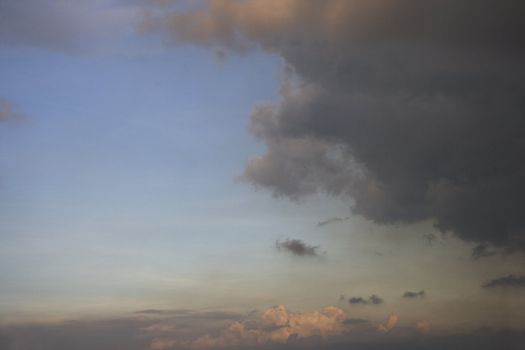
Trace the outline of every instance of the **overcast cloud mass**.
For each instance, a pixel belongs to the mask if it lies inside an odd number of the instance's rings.
[[[279,54],[288,63],[289,73],[282,85],[280,102],[257,105],[252,114],[250,130],[267,148],[266,153],[248,163],[242,178],[256,185],[267,188],[277,196],[296,198],[319,191],[349,198],[354,212],[379,223],[413,222],[430,218],[441,231],[451,231],[464,240],[488,243],[514,250],[525,250],[525,216],[523,212],[525,139],[524,98],[525,8],[520,0],[490,1],[429,0],[424,2],[376,0],[372,1],[302,1],[298,0],[228,1],[214,0],[188,12],[165,13],[157,18],[147,20],[145,26],[151,29],[164,31],[173,43],[188,42],[199,45],[244,51],[257,48]]]

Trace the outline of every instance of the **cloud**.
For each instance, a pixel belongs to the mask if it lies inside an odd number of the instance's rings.
[[[433,220],[438,230],[454,232],[460,239],[488,243],[513,249],[525,249],[525,217],[519,209],[525,195],[523,180],[525,176],[525,122],[523,118],[523,94],[525,90],[525,48],[525,8],[520,0],[470,2],[446,0],[412,1],[367,0],[345,1],[258,0],[233,1],[215,0],[187,11],[165,11],[148,19],[151,30],[161,31],[174,43],[190,43],[217,49],[244,51],[258,49],[280,55],[288,65],[291,78],[282,83],[280,102],[260,104],[252,113],[250,130],[258,140],[266,144],[266,153],[248,162],[242,178],[254,185],[267,188],[276,196],[285,196],[294,199],[320,191],[347,198],[354,212],[378,223],[386,224]]]
[[[342,218],[340,217],[333,217],[319,222],[317,223],[317,227],[320,227],[325,226],[329,224],[337,222],[341,222],[345,221],[349,219],[349,217]]]
[[[525,287],[525,276],[517,276],[510,274],[510,275],[490,280],[482,285],[483,288],[510,287],[517,288],[521,288]]]
[[[18,118],[22,115],[18,112],[16,110],[12,103],[8,100],[4,98],[0,97],[0,121],[3,121]]]
[[[0,5],[0,47],[33,47],[77,53],[87,51],[111,41],[113,45],[118,45],[117,37],[132,29],[136,11],[130,0],[127,4],[121,1],[106,2],[75,0],[62,1],[46,0],[1,0]]]
[[[489,245],[485,243],[480,243],[473,248],[471,257],[473,258],[471,259],[477,260],[481,258],[484,258],[492,256],[497,254],[497,252],[489,249]]]
[[[428,233],[430,234],[425,234],[424,233],[423,238],[426,239],[429,245],[432,246],[434,241],[436,240],[436,235],[432,233]]]
[[[297,349],[324,349],[331,350],[352,349],[375,350],[414,350],[418,349],[437,350],[447,349],[460,350],[521,349],[525,341],[525,331],[509,329],[499,330],[484,329],[472,332],[448,332],[438,335],[433,335],[423,330],[426,326],[425,321],[416,322],[415,327],[424,325],[417,336],[412,332],[396,332],[396,336],[377,337],[377,328],[369,329],[365,322],[362,329],[358,327],[360,320],[344,318],[342,310],[322,309],[318,311],[298,313],[285,312],[288,316],[288,324],[279,326],[268,323],[261,318],[255,323],[251,320],[245,320],[239,324],[234,322],[225,327],[218,328],[199,323],[185,329],[174,329],[172,333],[161,334],[144,332],[143,328],[156,323],[159,320],[134,316],[130,318],[36,323],[21,323],[14,325],[0,325],[0,350],[112,350],[116,349],[139,350],[198,349],[199,345],[224,344],[223,349],[259,348],[268,350]],[[392,330],[398,322],[391,314],[383,327]],[[285,342],[282,335],[292,333]],[[211,342],[194,342],[200,338]],[[256,345],[254,338],[263,340]]]
[[[381,324],[379,324],[377,330],[380,332],[385,333],[389,333],[397,324],[399,320],[399,318],[396,314],[392,313],[388,316],[388,317],[385,325]]]
[[[375,295],[371,295],[368,299],[365,299],[361,297],[353,297],[349,299],[349,303],[355,305],[359,304],[368,305],[378,305],[383,303],[384,301],[383,299]]]
[[[199,349],[247,346],[257,346],[274,343],[286,343],[290,339],[303,339],[315,336],[323,338],[344,334],[346,328],[344,322],[346,318],[345,312],[340,308],[329,306],[318,311],[298,313],[290,313],[283,304],[265,310],[261,316],[260,322],[254,324],[249,322],[237,321],[232,323],[226,328],[220,331],[219,335],[205,334],[200,336],[195,339],[184,342],[178,341],[174,338],[155,338],[150,345],[151,350],[170,349],[180,345],[187,348]]]
[[[417,330],[423,333],[428,333],[430,330],[430,324],[428,321],[424,320],[420,320],[416,322],[415,327]]]
[[[285,251],[290,253],[296,256],[307,257],[307,256],[314,257],[319,256],[317,252],[319,246],[312,246],[307,244],[300,240],[294,239],[290,240],[288,239],[284,241],[276,241],[276,248],[281,251]]]
[[[424,290],[422,290],[417,292],[411,291],[407,291],[403,294],[403,298],[412,299],[419,298],[423,298],[427,295],[426,294]]]

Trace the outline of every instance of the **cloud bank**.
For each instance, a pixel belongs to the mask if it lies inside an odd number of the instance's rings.
[[[208,334],[202,335],[195,339],[186,341],[179,340],[175,337],[162,337],[156,338],[151,342],[150,349],[155,350],[171,349],[180,346],[195,349],[220,348],[247,346],[259,346],[270,343],[285,343],[290,339],[300,339],[315,336],[323,338],[340,335],[345,332],[346,313],[340,308],[329,306],[318,311],[299,313],[290,313],[283,304],[263,311],[260,322],[253,324],[243,321],[235,321],[217,335]]]
[[[247,181],[270,190],[275,195],[296,199],[320,191],[348,198],[354,212],[378,223],[386,224],[433,220],[439,230],[452,232],[466,241],[485,242],[515,250],[525,250],[525,217],[522,203],[525,196],[525,121],[523,117],[525,86],[525,21],[525,8],[521,0],[481,1],[432,0],[423,2],[414,0],[347,0],[308,1],[294,0],[236,1],[212,0],[186,11],[164,11],[161,15],[148,17],[146,28],[164,33],[173,44],[188,43],[226,50],[243,51],[257,49],[280,55],[288,65],[289,77],[282,84],[280,102],[257,105],[252,114],[250,130],[257,139],[266,145],[266,153],[248,162],[242,178]]]

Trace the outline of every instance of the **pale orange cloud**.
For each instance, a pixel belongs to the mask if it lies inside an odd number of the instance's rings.
[[[385,325],[381,324],[380,323],[377,329],[379,332],[386,333],[390,332],[397,324],[399,320],[399,318],[396,314],[392,313],[388,316],[388,317]]]
[[[415,327],[418,330],[423,333],[428,333],[430,330],[430,324],[428,321],[424,320],[420,320],[416,322]]]
[[[254,346],[269,343],[286,343],[291,336],[299,338],[306,338],[314,336],[326,337],[340,335],[345,332],[346,327],[343,322],[346,318],[346,312],[338,307],[329,306],[317,311],[297,313],[289,312],[283,304],[265,310],[261,316],[261,322],[249,326],[246,322],[233,322],[217,336],[206,334],[189,341],[180,342],[170,338],[156,339],[151,343],[150,350],[162,350],[175,348],[179,345],[196,349],[204,349],[218,347],[225,347],[245,345]],[[161,324],[148,327],[150,331],[161,331],[169,329]]]

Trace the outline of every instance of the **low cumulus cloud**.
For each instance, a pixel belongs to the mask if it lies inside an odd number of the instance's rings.
[[[287,252],[292,254],[296,256],[307,257],[315,257],[319,256],[318,252],[319,246],[315,246],[309,245],[302,241],[297,239],[286,239],[288,240],[281,241],[277,240],[275,244],[277,249],[277,250]]]
[[[424,298],[426,295],[425,291],[423,290],[419,291],[407,291],[403,294],[403,298],[410,299]]]
[[[424,320],[420,320],[415,323],[415,328],[419,331],[423,333],[428,333],[430,330],[430,324],[428,321]]]
[[[220,331],[218,335],[206,334],[185,342],[174,338],[166,337],[154,339],[150,345],[150,350],[160,350],[176,348],[178,346],[195,349],[220,348],[246,346],[259,346],[271,343],[286,343],[290,338],[297,339],[309,338],[313,336],[324,338],[343,334],[346,329],[345,325],[346,313],[340,308],[329,306],[318,311],[298,313],[289,312],[283,304],[268,309],[262,313],[261,318],[257,323],[239,321],[231,323],[227,328]]]
[[[388,333],[393,329],[395,328],[399,320],[399,318],[396,314],[392,313],[388,316],[386,323],[384,324],[379,324],[377,328],[378,331],[382,333]]]
[[[367,305],[379,305],[385,302],[384,301],[384,300],[376,295],[371,295],[366,299],[362,297],[351,297],[348,301],[350,304],[355,305],[360,305],[358,304]]]
[[[493,279],[488,281],[481,286],[484,288],[497,288],[501,287],[514,288],[525,288],[525,276],[518,276],[511,274],[510,275]]]
[[[257,139],[266,145],[266,153],[248,162],[243,177],[246,181],[268,189],[275,195],[296,199],[319,191],[349,199],[354,212],[381,224],[404,223],[431,219],[439,230],[452,232],[463,240],[491,244],[517,250],[525,250],[525,216],[521,209],[525,191],[525,125],[523,96],[525,92],[525,7],[521,0],[492,1],[414,0],[393,1],[343,0],[312,1],[292,0],[213,0],[185,11],[161,11],[145,20],[147,28],[163,33],[173,44],[190,43],[216,49],[242,51],[258,49],[281,56],[288,66],[289,78],[285,78],[280,91],[281,101],[258,105],[252,112],[250,130]]]

